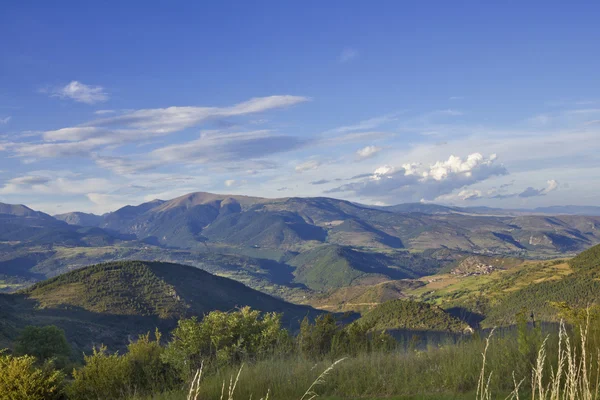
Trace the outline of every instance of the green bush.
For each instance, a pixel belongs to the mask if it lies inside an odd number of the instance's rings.
[[[206,364],[214,363],[219,366],[250,360],[260,359],[273,354],[277,350],[289,348],[290,339],[287,331],[281,328],[280,315],[273,313],[262,314],[258,311],[252,310],[247,306],[235,312],[226,312],[214,311],[205,316],[199,323],[196,318],[179,320],[177,328],[172,332],[172,338],[163,355],[163,360],[171,365],[178,372],[180,377],[186,381],[200,366],[202,362]]]
[[[141,335],[137,341],[132,343],[128,346],[128,351],[125,357],[128,361],[131,375],[130,382],[135,391],[144,393],[167,390],[175,386],[178,381],[173,369],[161,359],[165,350],[160,343],[161,335],[158,329],[155,333],[155,340],[151,340],[149,333],[145,335]]]
[[[85,365],[80,369],[73,370],[73,381],[68,389],[68,397],[73,400],[104,399],[121,399],[133,394],[131,390],[131,372],[130,365],[125,357],[123,357],[118,354],[107,354],[106,347],[102,346],[99,350],[94,349],[93,354],[84,356]]]
[[[30,355],[36,357],[39,362],[43,363],[51,359],[55,359],[55,364],[60,368],[64,367],[68,362],[71,355],[71,349],[66,339],[64,331],[53,325],[41,327],[28,326],[23,330],[16,343],[15,350],[16,354],[21,355]]]
[[[151,340],[150,334],[141,335],[136,342],[129,343],[127,353],[123,355],[116,354],[108,354],[105,347],[95,350],[92,355],[84,357],[85,364],[81,369],[73,371],[73,381],[68,390],[70,399],[119,399],[141,394],[147,394],[172,389],[177,382],[172,369],[162,361],[164,349],[160,344],[161,334],[157,331],[155,335],[155,340]]]
[[[63,374],[59,371],[55,370],[51,362],[46,363],[41,366],[36,365],[36,358],[32,356],[14,356],[0,353],[0,400],[57,400],[63,398]]]

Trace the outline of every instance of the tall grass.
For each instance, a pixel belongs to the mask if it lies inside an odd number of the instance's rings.
[[[299,357],[275,358],[246,365],[242,370],[234,366],[218,370],[191,385],[188,400],[212,399],[231,400],[258,398],[262,395],[264,399],[292,399],[309,400],[319,396],[343,399],[407,398],[425,396],[432,398],[456,398],[462,396],[479,400],[504,399],[518,400],[528,398],[532,400],[597,400],[600,390],[600,351],[591,345],[589,323],[577,330],[571,330],[562,322],[555,332],[541,338],[532,355],[526,352],[527,347],[518,344],[514,333],[497,332],[482,338],[475,338],[453,345],[447,345],[419,351],[398,351],[364,354],[348,358],[341,362],[329,359],[316,362]],[[157,395],[152,399],[171,400],[186,399],[187,391]]]

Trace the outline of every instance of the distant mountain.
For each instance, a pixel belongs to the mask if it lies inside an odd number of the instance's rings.
[[[19,205],[0,203],[0,216],[4,215],[5,216],[24,217],[31,218],[48,219],[53,218],[49,215],[38,211],[35,211],[23,205]]]
[[[596,216],[600,216],[600,207],[596,206],[575,206],[571,205],[569,206],[561,206],[539,207],[534,209],[535,212],[546,213],[546,214],[557,215],[561,214],[570,215]]]
[[[237,279],[253,287],[287,299],[298,299],[313,291],[324,292],[339,288],[432,274],[465,255],[507,256],[518,258],[546,258],[571,256],[600,242],[600,217],[572,215],[497,215],[486,208],[479,214],[462,209],[426,204],[411,204],[386,210],[326,197],[273,199],[197,192],[166,201],[156,200],[135,206],[127,206],[102,216],[74,213],[59,216],[60,220],[22,206],[3,205],[0,215],[0,291],[12,291],[36,281],[93,263],[133,259],[169,261],[193,265],[217,274]]]
[[[297,267],[295,273],[295,281],[304,284],[309,288],[320,291],[340,288],[348,286],[369,285],[386,281],[419,277],[437,272],[440,268],[440,263],[434,260],[412,255],[407,252],[374,253],[359,251],[347,246],[330,245],[318,247],[302,253],[288,262],[291,265]]]
[[[455,207],[450,207],[441,205],[426,203],[404,203],[396,205],[372,207],[379,209],[392,212],[405,213],[412,213],[435,214],[446,214],[451,213],[462,212],[462,209]]]
[[[284,313],[284,326],[295,329],[306,315],[313,317],[318,313],[309,307],[291,304],[249,288],[233,280],[216,276],[196,268],[171,263],[127,261],[102,264],[79,269],[39,283],[25,290],[9,295],[0,295],[0,335],[5,332],[10,340],[25,324],[55,324],[67,331],[67,338],[81,348],[100,343],[118,347],[127,344],[129,338],[157,327],[166,330],[173,328],[178,318],[200,316],[214,310],[229,311],[245,305],[264,312]]]
[[[600,207],[596,206],[575,206],[571,205],[563,206],[559,206],[539,207],[531,209],[509,209],[480,206],[458,207],[441,205],[429,203],[403,203],[398,205],[386,206],[364,206],[370,208],[383,210],[398,213],[414,213],[433,214],[473,214],[484,215],[507,216],[540,215],[570,215],[593,216],[600,216]]]
[[[367,206],[330,198],[282,198],[270,199],[245,196],[225,195],[197,192],[167,201],[156,200],[136,206],[127,206],[103,216],[99,227],[133,235],[147,243],[175,248],[191,249],[209,246],[261,249],[264,255],[273,250],[301,252],[321,245],[334,244],[367,248],[393,249],[406,248],[417,250],[447,248],[459,251],[482,252],[493,254],[549,255],[582,250],[600,241],[600,232],[594,227],[600,224],[600,217],[590,217],[583,221],[577,216],[566,215],[558,217],[553,224],[547,224],[548,215],[526,215],[519,211],[474,207],[469,208],[449,207],[433,204],[411,203],[385,207]]]
[[[88,227],[97,227],[101,225],[104,217],[98,215],[86,213],[78,212],[71,212],[69,213],[54,215],[55,219],[65,222],[70,225],[74,225]]]

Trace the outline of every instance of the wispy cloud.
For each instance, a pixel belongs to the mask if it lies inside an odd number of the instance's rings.
[[[225,163],[238,160],[249,159],[255,159],[272,154],[291,150],[302,145],[303,141],[296,137],[277,134],[267,130],[227,133],[216,131],[203,132],[198,139],[181,144],[165,146],[150,152],[153,158],[168,162],[180,162],[201,163],[214,162]]]
[[[389,114],[360,121],[354,124],[341,126],[327,131],[326,130],[325,134],[338,134],[359,131],[372,130],[381,126],[397,120],[398,119],[397,114]]]
[[[67,98],[79,102],[89,104],[93,104],[107,101],[109,98],[108,94],[102,86],[97,86],[87,85],[77,81],[72,81],[63,87],[61,87],[50,89],[45,89],[44,92],[49,92],[52,97]]]
[[[321,166],[321,162],[317,160],[309,160],[307,161],[302,163],[295,166],[295,171],[299,173],[306,172],[304,171],[314,170],[320,167]]]
[[[91,152],[100,150],[108,146],[115,147],[128,143],[137,143],[159,136],[163,136],[196,126],[212,118],[239,116],[257,113],[301,103],[310,100],[305,97],[284,95],[254,98],[230,107],[176,107],[136,110],[112,117],[97,119],[81,125],[41,133],[45,142],[39,143],[26,142],[13,144],[12,148],[16,155],[33,159],[73,156],[91,156]],[[199,139],[182,144],[167,146],[156,150],[151,154],[163,160],[174,161],[184,161],[194,157],[200,162],[208,160],[230,160],[235,157],[248,158],[257,158],[272,151],[276,152],[288,150],[302,143],[298,138],[275,134],[264,130],[260,131],[231,133],[223,132],[201,134]]]
[[[94,111],[94,114],[99,115],[103,115],[112,114],[116,112],[115,110],[98,110]]]
[[[348,48],[343,49],[339,56],[339,62],[344,63],[350,62],[351,61],[355,59],[359,56],[359,53],[356,49],[348,47]]]
[[[7,116],[3,118],[0,118],[0,124],[8,124],[10,122],[11,118],[11,116]]]

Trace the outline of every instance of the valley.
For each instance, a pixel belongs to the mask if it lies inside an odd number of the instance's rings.
[[[270,199],[198,192],[167,201],[156,200],[136,206],[128,206],[101,216],[75,212],[53,217],[19,205],[3,205],[0,209],[0,292],[8,293],[27,290],[38,282],[96,264],[126,261],[160,262],[191,266],[241,283],[250,288],[288,302],[336,313],[365,313],[390,300],[400,299],[424,302],[450,311],[475,328],[513,323],[515,311],[498,307],[534,287],[556,284],[579,276],[569,264],[569,258],[600,242],[600,216],[548,215],[538,210],[527,216],[522,210],[474,210],[425,204],[409,204],[390,207],[372,207],[330,198],[290,198]],[[546,307],[543,312],[551,321],[553,313]]]

